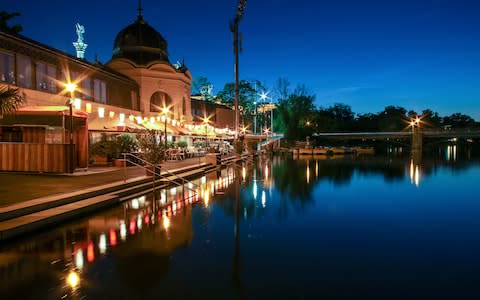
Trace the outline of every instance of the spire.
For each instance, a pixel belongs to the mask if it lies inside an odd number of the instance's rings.
[[[140,20],[143,19],[142,11],[143,11],[141,0],[138,0],[138,7],[137,9],[138,13],[138,17],[136,17]]]

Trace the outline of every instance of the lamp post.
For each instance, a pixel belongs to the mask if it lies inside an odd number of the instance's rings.
[[[70,97],[67,103],[68,103],[69,109],[69,168],[68,172],[73,173],[74,169],[74,159],[73,138],[73,98],[75,90],[77,86],[75,83],[70,82],[65,84],[65,88],[68,93],[69,91]]]
[[[169,113],[169,111],[168,107],[163,107],[162,112],[164,116],[164,140],[165,150],[167,150],[167,117]]]
[[[421,121],[418,115],[415,119],[411,119],[410,124],[412,128],[412,150],[415,156],[416,153],[417,154],[421,153],[422,149],[422,135],[420,129]]]
[[[243,14],[246,4],[247,0],[239,0],[238,2],[236,14],[234,20],[230,24],[230,29],[233,35],[233,44],[235,59],[234,67],[235,77],[235,96],[234,100],[235,116],[235,140],[239,139],[238,138],[239,122],[240,117],[239,112],[239,105],[238,107],[239,99],[239,49],[240,45],[239,30],[239,23],[243,16]]]

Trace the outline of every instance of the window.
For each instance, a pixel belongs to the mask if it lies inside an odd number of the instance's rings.
[[[36,63],[36,89],[41,90],[47,90],[48,86],[47,82],[46,65],[43,63]]]
[[[32,64],[31,59],[25,56],[19,55],[17,57],[17,68],[18,86],[29,88],[32,88]]]
[[[96,79],[94,79],[94,94],[93,92],[94,100],[97,102],[106,104],[106,83],[103,81]]]
[[[56,93],[57,89],[55,81],[56,77],[56,67],[51,65],[46,64],[41,62],[37,62],[39,63],[36,63],[36,89]]]
[[[14,67],[14,56],[4,52],[0,52],[0,82],[4,82],[8,83],[15,84]]]
[[[163,92],[156,92],[151,96],[150,103],[150,112],[161,112],[164,107],[170,108],[172,105],[172,100],[169,95]]]
[[[82,95],[81,93],[81,98],[86,99],[90,99],[92,98],[91,83],[91,78],[87,77],[81,82],[81,89]]]
[[[57,71],[56,66],[51,65],[47,65],[47,75],[48,91],[52,93],[56,93],[57,91],[57,83],[56,85]]]

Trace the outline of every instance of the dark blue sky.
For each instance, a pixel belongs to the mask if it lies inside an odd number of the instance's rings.
[[[243,52],[240,58],[240,75],[242,79],[259,79],[271,88],[279,77],[287,77],[294,86],[303,82],[316,96],[316,105],[325,107],[337,102],[349,104],[356,113],[378,112],[388,105],[395,105],[418,111],[429,108],[444,115],[462,111],[480,121],[480,1],[416,0],[363,1],[351,0],[320,1],[314,0],[249,0],[240,27],[243,34]],[[173,1],[143,0],[144,18],[168,40],[171,63],[184,59],[194,77],[205,76],[214,83],[214,93],[223,88],[224,83],[233,81],[233,51],[228,23],[234,14],[237,0]],[[104,0],[58,1],[2,0],[2,9],[19,12],[23,15],[14,21],[24,26],[24,35],[51,46],[75,54],[71,43],[76,39],[75,26],[76,21],[85,26],[85,39],[88,44],[87,59],[93,61],[95,52],[104,64],[110,59],[113,42],[117,33],[136,19],[137,0],[109,1]]]

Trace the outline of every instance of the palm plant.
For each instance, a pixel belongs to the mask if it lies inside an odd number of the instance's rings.
[[[22,105],[24,101],[24,95],[20,93],[18,88],[1,87],[0,92],[0,119],[1,117],[2,119],[3,115],[14,113],[18,108],[18,107]]]

